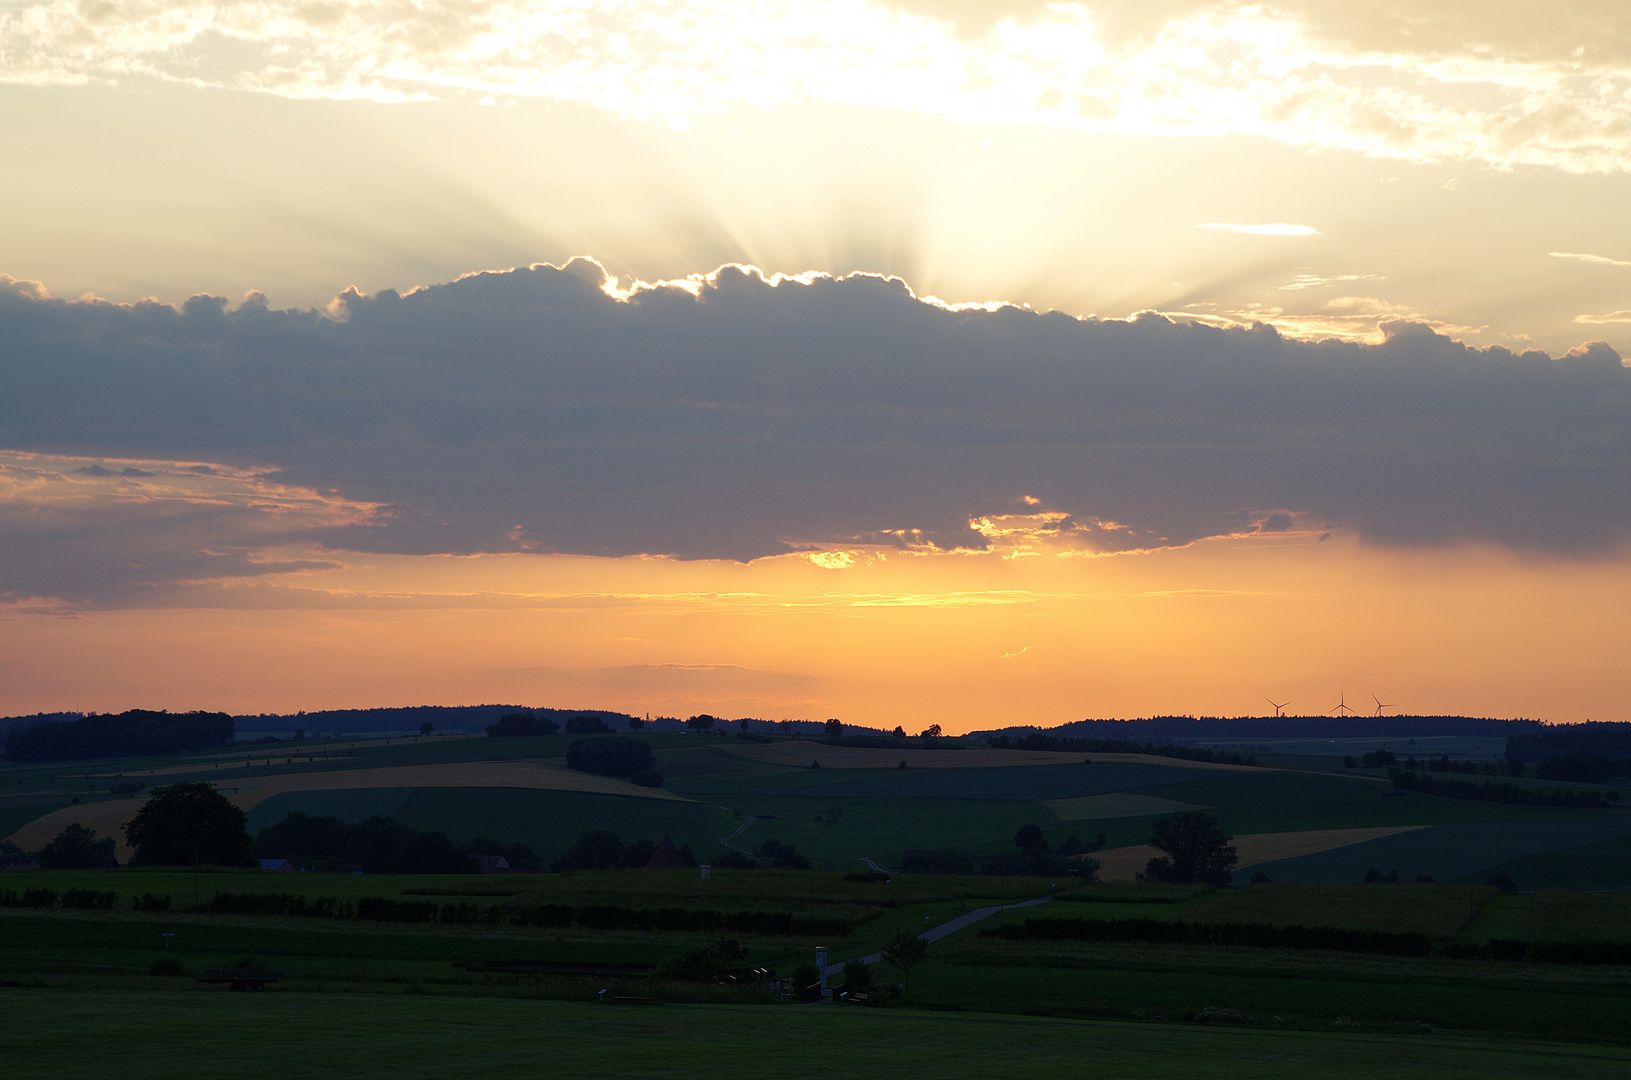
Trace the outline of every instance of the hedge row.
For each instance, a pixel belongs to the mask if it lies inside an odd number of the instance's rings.
[[[1619,791],[1528,788],[1505,782],[1484,782],[1443,779],[1410,771],[1391,770],[1389,776],[1396,787],[1403,790],[1454,798],[1526,805],[1584,808],[1599,808],[1619,803]]]
[[[513,925],[563,928],[575,924],[586,929],[731,932],[745,934],[813,935],[845,938],[853,932],[850,922],[839,918],[815,918],[776,912],[728,912],[709,909],[661,908],[627,908],[608,905],[483,905],[467,902],[439,904],[428,900],[404,900],[387,897],[363,897],[353,902],[325,897],[313,899],[285,893],[238,894],[217,892],[208,904],[208,911],[226,914],[284,915],[407,923],[439,923],[447,925]]]
[[[285,915],[347,919],[356,917],[357,913],[353,904],[349,901],[326,897],[311,899],[298,895],[283,893],[235,893],[215,892],[206,909],[212,913],[250,915]]]
[[[1492,939],[1483,945],[1446,945],[1442,951],[1446,957],[1457,959],[1486,959],[1571,964],[1631,965],[1631,943],[1581,942],[1529,942],[1511,939]]]
[[[93,910],[110,910],[114,907],[117,897],[115,893],[84,889],[69,889],[60,894],[48,888],[29,888],[20,893],[7,889],[0,892],[0,907],[19,908],[56,908],[60,902],[60,907]]]
[[[1138,918],[1101,920],[1083,918],[1034,919],[984,930],[981,936],[1019,940],[1064,940],[1166,943],[1354,952],[1404,956],[1428,956],[1432,947],[1426,936],[1323,927],[1292,926],[1278,927],[1266,924],[1185,922]]]

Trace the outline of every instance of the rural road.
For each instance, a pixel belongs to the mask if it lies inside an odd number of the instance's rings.
[[[917,935],[922,940],[931,943],[1002,911],[1013,909],[1035,907],[1052,901],[1053,896],[1045,896],[1013,904],[992,906],[976,909]],[[868,965],[880,962],[882,953],[873,953],[856,959]],[[849,960],[842,959],[829,962],[828,970],[840,969]]]

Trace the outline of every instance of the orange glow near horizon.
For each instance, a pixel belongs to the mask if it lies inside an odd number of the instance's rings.
[[[495,702],[687,716],[702,711],[772,720],[840,717],[853,723],[918,730],[937,722],[953,734],[988,727],[1168,713],[1258,715],[1265,696],[1291,700],[1290,714],[1327,713],[1342,695],[1366,712],[1373,692],[1401,712],[1540,717],[1556,721],[1631,719],[1619,693],[1626,666],[1614,632],[1631,591],[1623,560],[1582,563],[1528,561],[1486,551],[1413,553],[1295,537],[1212,542],[1155,554],[1085,558],[852,551],[848,559],[789,555],[746,564],[553,556],[353,557],[344,570],[290,577],[282,586],[227,587],[183,607],[51,615],[14,613],[0,621],[0,644],[7,654],[0,708],[9,713],[159,707],[252,713],[395,705]]]

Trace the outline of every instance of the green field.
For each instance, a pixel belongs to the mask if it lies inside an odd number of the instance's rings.
[[[1574,811],[1571,816],[1536,820],[1453,824],[1397,834],[1311,855],[1262,864],[1252,868],[1278,880],[1338,882],[1359,880],[1372,866],[1386,873],[1395,869],[1407,881],[1422,873],[1439,881],[1486,880],[1493,872],[1492,868],[1515,855],[1564,850],[1631,835],[1631,815]]]
[[[1518,1078],[1543,1073],[1566,1080],[1625,1076],[1631,1056],[1617,1048],[1560,1045],[1523,1039],[1314,1031],[1273,1031],[1144,1023],[1097,1023],[1027,1017],[830,1008],[773,1010],[735,1006],[614,1006],[504,999],[452,999],[422,995],[122,993],[0,989],[0,1007],[8,1018],[0,1044],[9,1077],[57,1080],[231,1075],[248,1079],[336,1073],[359,1078],[439,1078],[476,1072],[489,1077],[582,1076],[669,1077],[710,1076],[843,1077],[962,1076],[1016,1078],[1099,1075],[1188,1080],[1199,1071],[1223,1078]]]
[[[422,831],[444,831],[458,843],[480,834],[504,843],[519,841],[530,845],[546,863],[569,847],[584,830],[609,829],[627,840],[644,839],[659,840],[668,832],[676,845],[691,845],[702,861],[725,852],[717,840],[742,824],[727,812],[706,804],[573,792],[504,788],[415,788],[396,816],[401,823]]]
[[[1631,834],[1599,843],[1541,853],[1501,863],[1482,872],[1483,880],[1498,871],[1505,872],[1524,888],[1591,889],[1624,889],[1631,885]]]

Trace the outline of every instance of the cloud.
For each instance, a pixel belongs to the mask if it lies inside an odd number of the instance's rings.
[[[1239,224],[1212,222],[1199,225],[1198,228],[1251,235],[1272,236],[1303,236],[1316,234],[1317,230],[1308,226],[1287,223]]]
[[[1549,257],[1582,261],[1601,265],[1605,265],[1623,268],[1631,266],[1631,261],[1616,259],[1592,254],[1557,252],[1549,252]]]
[[[1610,324],[1631,322],[1631,309],[1624,309],[1602,314],[1581,314],[1574,317],[1573,322],[1581,324]]]
[[[0,576],[0,604],[62,608],[159,602],[187,585],[247,580],[335,568],[334,560],[279,551],[286,544],[310,546],[310,530],[373,521],[375,508],[277,482],[251,470],[216,468],[204,477],[193,463],[148,461],[113,469],[60,456],[0,451],[0,526],[4,555]]]
[[[1631,44],[1605,29],[1621,17],[1612,0],[1560,0],[1539,19],[1523,0],[1468,5],[1462,0],[1385,0],[1361,4],[1294,0],[1270,6],[1223,0],[1090,0],[1080,3],[895,0],[863,4],[841,0],[571,0],[409,4],[388,0],[155,0],[117,5],[14,0],[0,17],[0,79],[15,84],[62,86],[151,80],[288,96],[394,102],[464,94],[494,101],[528,97],[589,104],[622,115],[661,117],[676,123],[741,105],[764,107],[800,102],[884,107],[978,122],[1022,123],[1141,135],[1239,135],[1413,161],[1467,160],[1603,173],[1631,168],[1631,131],[1623,122],[1631,95]]]
[[[1411,320],[1384,320],[1379,344],[1291,340],[1267,325],[1213,326],[1145,313],[1131,320],[1081,319],[998,304],[956,310],[916,297],[903,281],[875,276],[770,278],[737,265],[678,283],[622,287],[591,261],[481,274],[405,294],[344,292],[327,310],[283,311],[198,298],[180,307],[42,298],[36,290],[0,289],[0,446],[12,450],[0,494],[0,592],[21,596],[137,595],[148,583],[252,577],[346,553],[551,552],[743,560],[784,553],[838,553],[885,545],[908,552],[993,551],[1037,557],[1147,551],[1223,536],[1310,535],[1339,528],[1381,545],[1481,543],[1570,556],[1610,551],[1631,536],[1631,371],[1601,342],[1560,357],[1468,347]],[[956,603],[1011,603],[1019,598],[965,594]],[[916,604],[921,596],[867,601]]]

